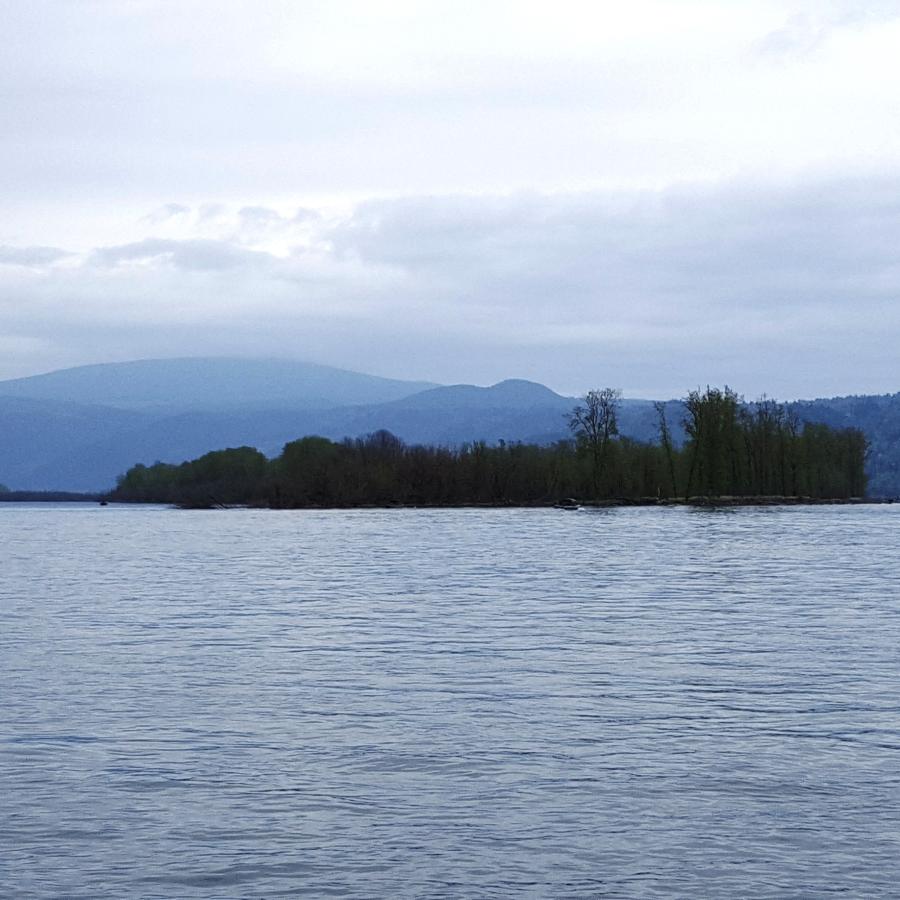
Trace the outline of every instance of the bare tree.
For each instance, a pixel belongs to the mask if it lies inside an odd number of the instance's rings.
[[[610,441],[618,432],[617,420],[621,391],[613,388],[605,388],[600,390],[591,390],[583,397],[583,403],[576,406],[568,417],[568,424],[578,441],[590,451],[592,463],[593,495],[599,496]]]
[[[658,431],[661,444],[665,453],[671,483],[672,497],[678,497],[677,488],[676,473],[673,455],[673,446],[671,434],[667,420],[666,411],[666,403],[662,401],[658,401],[653,404],[658,420]]]

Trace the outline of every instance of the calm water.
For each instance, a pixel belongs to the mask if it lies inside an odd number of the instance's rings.
[[[900,896],[900,506],[736,510],[225,512],[181,512],[159,508],[0,506],[0,895],[14,897],[553,897]]]

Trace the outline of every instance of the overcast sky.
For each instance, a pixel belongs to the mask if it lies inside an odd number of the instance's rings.
[[[0,0],[0,378],[84,363],[178,355],[283,355],[397,377],[486,384],[511,376],[533,378],[567,394],[610,384],[633,396],[676,396],[708,382],[786,398],[900,390],[900,2],[721,0],[358,2],[295,0]]]

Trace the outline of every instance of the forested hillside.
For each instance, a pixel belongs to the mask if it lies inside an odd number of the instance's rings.
[[[856,429],[837,429],[821,424],[802,425],[780,405],[769,402],[747,409],[728,389],[693,392],[685,399],[687,440],[680,448],[672,441],[665,406],[658,405],[659,443],[642,443],[618,435],[618,392],[593,390],[569,415],[573,438],[550,445],[473,443],[458,448],[408,445],[387,431],[337,443],[322,437],[307,437],[288,443],[273,461],[251,447],[217,451],[181,465],[135,465],[121,479],[111,498],[122,501],[175,503],[191,506],[249,503],[274,507],[539,503],[570,496],[588,500],[660,498],[784,496],[820,499],[860,497],[865,493],[865,437]]]
[[[576,401],[533,382],[513,378],[489,387],[400,382],[298,362],[255,360],[198,359],[194,360],[156,360],[85,367],[0,383],[0,481],[13,489],[104,491],[135,462],[149,466],[158,461],[176,465],[223,447],[250,446],[273,458],[293,439],[314,434],[335,442],[387,430],[409,445],[460,447],[480,442],[489,446],[519,443],[550,446],[570,436],[565,420]],[[861,429],[870,443],[866,464],[870,496],[900,497],[900,394],[801,401],[784,405],[784,412],[806,422]],[[658,414],[651,400],[622,399],[617,410],[619,435],[641,443],[657,443],[659,434]],[[671,400],[666,403],[668,437],[673,446],[681,447],[686,438],[684,401]]]
[[[866,435],[869,445],[867,460],[868,489],[870,495],[878,497],[900,497],[900,393],[887,395],[869,396],[857,396],[796,402],[788,405],[788,409],[804,421],[822,423],[835,428],[855,427]]]

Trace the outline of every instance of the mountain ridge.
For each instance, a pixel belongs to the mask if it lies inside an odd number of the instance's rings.
[[[183,357],[175,359],[99,364],[0,383],[0,481],[13,489],[102,490],[112,487],[117,476],[136,463],[178,462],[229,446],[251,445],[274,457],[286,442],[314,433],[337,441],[387,429],[409,443],[453,445],[481,440],[548,443],[570,437],[566,417],[578,400],[526,379],[509,378],[490,386],[397,381],[297,361]],[[869,482],[874,496],[900,495],[900,393],[881,395],[853,395],[787,403],[803,420],[838,426],[856,425],[866,432],[871,442]],[[158,402],[141,404],[134,385],[96,384],[94,394],[124,400],[125,406],[67,400],[66,373],[89,371],[112,379],[128,367],[149,365],[174,366],[175,374],[150,385],[158,393],[142,395]],[[619,414],[620,434],[642,441],[656,440],[656,413],[651,400],[624,399]],[[224,404],[222,378],[199,390],[184,386],[189,400],[164,394],[179,387],[177,374],[215,372],[222,363],[232,385],[242,379],[238,367],[249,371],[249,389],[235,390]],[[670,428],[676,441],[683,438],[681,401],[666,401]],[[57,388],[62,396],[27,396],[36,383],[40,393],[51,394]],[[10,385],[19,387],[19,395],[5,393]],[[301,385],[297,379],[305,372],[309,379]],[[274,384],[271,379],[280,374],[283,380]]]
[[[357,402],[385,402],[437,386],[434,382],[393,379],[297,360],[242,357],[174,357],[85,365],[0,382],[0,396],[60,400],[130,409],[156,410],[261,407],[327,408]]]

